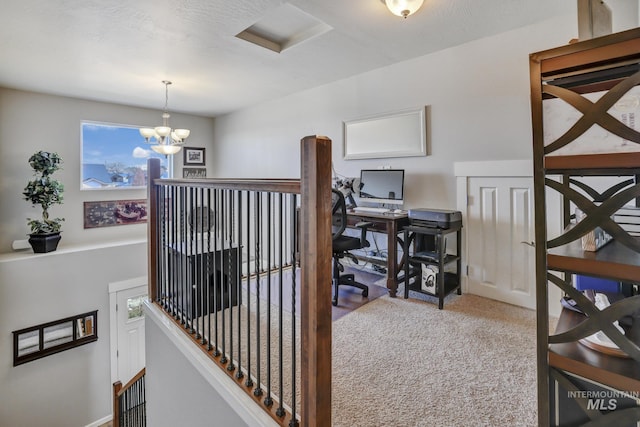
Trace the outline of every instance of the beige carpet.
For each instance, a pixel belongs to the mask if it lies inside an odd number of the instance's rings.
[[[437,305],[414,298],[409,299],[381,297],[333,323],[333,425],[354,427],[393,426],[537,426],[535,330],[535,312],[471,295],[448,296],[443,310],[438,310]]]

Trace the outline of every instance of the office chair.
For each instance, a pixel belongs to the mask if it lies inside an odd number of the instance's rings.
[[[359,260],[347,251],[369,247],[369,243],[366,239],[367,228],[372,224],[368,222],[362,222],[355,225],[362,230],[359,238],[343,235],[346,228],[347,221],[346,204],[343,193],[336,189],[332,189],[332,241],[333,263],[333,276],[332,281],[334,288],[334,293],[332,301],[333,306],[337,306],[338,300],[338,290],[340,285],[347,285],[362,289],[362,297],[368,297],[368,286],[358,282],[356,282],[353,274],[339,274],[344,271],[344,267],[340,262],[341,258],[348,257],[357,264]]]

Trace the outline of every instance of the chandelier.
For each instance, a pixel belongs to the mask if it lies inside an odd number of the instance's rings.
[[[168,110],[168,87],[173,82],[166,80],[161,81],[165,86],[165,104],[162,116],[163,120],[162,126],[158,126],[154,128],[141,128],[139,131],[147,143],[151,143],[151,149],[156,152],[166,156],[175,154],[180,151],[185,140],[190,134],[190,130],[186,129],[171,129],[168,122],[170,117]]]
[[[406,19],[408,16],[416,12],[423,4],[424,0],[382,0],[386,5],[389,10],[394,14],[402,17]]]

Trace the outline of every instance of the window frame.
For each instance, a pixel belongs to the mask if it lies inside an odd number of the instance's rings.
[[[143,170],[145,179],[145,185],[109,185],[93,187],[88,186],[84,183],[89,179],[94,177],[85,177],[85,164],[102,164],[99,162],[89,162],[85,163],[85,151],[89,150],[97,147],[86,146],[85,141],[85,126],[110,127],[114,127],[120,129],[135,130],[139,138],[139,143],[125,146],[127,152],[119,153],[118,156],[130,156],[133,160],[135,157],[128,152],[140,148],[148,152],[148,156],[144,157],[145,167],[148,158],[159,158],[161,161],[161,165],[166,171],[166,178],[172,178],[174,173],[173,156],[164,156],[151,150],[150,146],[139,133],[139,129],[143,127],[138,125],[124,124],[105,122],[90,120],[81,120],[80,125],[80,191],[111,191],[134,190],[146,190],[146,186],[147,176],[146,169]],[[109,162],[109,158],[105,158],[102,163],[118,163],[114,161]]]

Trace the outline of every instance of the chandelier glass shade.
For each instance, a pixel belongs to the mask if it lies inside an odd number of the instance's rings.
[[[185,140],[190,134],[190,130],[186,129],[172,129],[169,125],[169,121],[170,115],[168,111],[168,86],[173,82],[165,80],[161,82],[165,85],[165,104],[162,116],[163,121],[161,126],[153,128],[141,128],[139,132],[146,142],[152,144],[151,149],[156,152],[166,156],[174,154],[180,151]]]
[[[423,4],[424,0],[383,0],[389,10],[395,15],[405,18],[410,15],[416,12]]]

